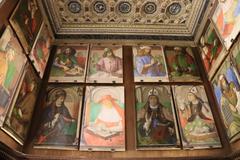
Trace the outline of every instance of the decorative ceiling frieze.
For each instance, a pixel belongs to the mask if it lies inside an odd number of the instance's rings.
[[[61,35],[90,34],[128,35],[151,35],[174,36],[187,36],[192,37],[200,20],[201,15],[205,13],[206,6],[209,5],[209,0],[43,0],[43,4],[51,22],[56,35]]]

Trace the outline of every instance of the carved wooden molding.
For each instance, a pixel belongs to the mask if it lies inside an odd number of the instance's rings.
[[[70,0],[66,1],[54,0],[43,0],[46,12],[47,12],[55,33],[63,35],[68,34],[99,34],[130,35],[148,35],[187,36],[193,36],[201,18],[201,15],[207,13],[203,13],[209,3],[209,0]]]

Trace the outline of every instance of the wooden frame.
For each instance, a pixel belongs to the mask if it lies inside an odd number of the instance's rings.
[[[170,81],[173,82],[201,82],[202,80],[201,78],[199,69],[197,64],[196,61],[194,53],[192,52],[192,48],[188,47],[165,47],[164,50],[165,55],[168,68],[169,78]],[[180,62],[181,60],[181,64]]]
[[[83,151],[125,151],[125,116],[124,87],[118,86],[87,86],[86,89],[83,114],[82,126],[80,144],[80,150]]]
[[[165,150],[180,149],[180,140],[178,127],[176,117],[175,109],[170,85],[139,85],[135,87],[136,103],[135,111],[136,115],[136,142],[137,150]],[[150,99],[154,98],[152,97],[157,97],[157,101],[158,108],[151,108],[151,103],[156,103]],[[151,114],[147,112],[151,109]],[[148,114],[153,115],[154,116],[148,116]],[[151,120],[147,119],[151,117]],[[150,123],[147,122],[150,120]]]
[[[1,65],[0,70],[1,79],[0,84],[0,89],[1,95],[0,93],[1,98],[0,103],[0,125],[1,127],[3,123],[8,110],[14,96],[14,94],[18,86],[20,78],[27,60],[27,59],[24,54],[23,50],[14,33],[10,26],[9,27],[8,25],[0,39],[0,60]]]
[[[179,122],[180,132],[182,141],[183,149],[192,149],[215,148],[220,148],[222,147],[221,143],[212,113],[204,87],[203,85],[176,85],[172,86],[175,105],[177,109],[177,114]]]
[[[14,11],[9,20],[11,24],[18,36],[21,42],[26,53],[27,54],[29,54],[36,40],[38,34],[40,30],[41,24],[42,26],[43,21],[40,9],[36,0],[29,0],[31,1],[25,0],[20,0],[17,6]]]
[[[231,52],[230,50],[230,55],[231,61],[236,68],[237,69],[237,73],[240,77],[240,60],[239,62],[240,58],[240,38],[238,38],[234,46],[233,45]]]
[[[211,80],[216,71],[221,64],[221,63],[226,56],[228,52],[226,51],[225,47],[222,43],[222,42],[218,36],[218,35],[211,21],[208,21],[209,26],[204,28],[206,29],[201,37],[200,42],[201,55],[203,62],[204,67],[206,72],[208,75],[208,79]]]
[[[162,46],[134,46],[133,49],[133,56],[134,76],[134,81],[137,82],[167,82],[169,81],[168,76],[168,72],[165,58],[164,51]],[[144,66],[149,65],[149,68]]]
[[[33,64],[33,65],[39,74],[40,77],[43,78],[43,75],[47,65],[50,54],[52,38],[48,29],[48,28],[45,23],[42,23],[40,30],[38,34],[35,42],[31,51],[29,55],[28,55],[31,60]]]
[[[86,81],[89,83],[123,83],[123,53],[122,46],[120,45],[97,45],[93,44],[90,48],[89,55],[89,60],[87,74]],[[108,53],[112,53],[109,56]]]
[[[211,19],[213,22],[221,38],[221,39],[227,50],[229,50],[229,49],[234,41],[240,30],[240,14],[239,10],[236,9],[240,2],[235,0],[227,0],[223,2],[218,1],[218,3],[217,7],[214,12]],[[228,27],[228,25],[232,25],[232,28]]]
[[[23,145],[27,137],[29,128],[31,123],[30,119],[31,120],[35,105],[39,89],[40,89],[41,81],[37,75],[35,73],[31,65],[27,64],[24,69],[24,72],[18,87],[14,100],[13,100],[10,108],[3,125],[3,130],[9,134],[12,138],[16,140],[19,144]]]
[[[36,118],[32,126],[31,133],[27,142],[24,148],[24,153],[26,153],[27,158],[49,159],[49,155],[56,159],[69,159],[73,158],[80,159],[92,159],[90,158],[99,159],[150,159],[154,160],[161,159],[188,159],[186,158],[195,159],[221,159],[228,158],[232,152],[228,149],[232,146],[230,146],[225,136],[225,130],[221,126],[222,124],[219,117],[218,110],[216,107],[212,107],[214,114],[221,139],[223,143],[223,148],[209,149],[193,150],[195,149],[187,150],[150,150],[140,151],[136,150],[135,131],[135,101],[134,90],[136,83],[134,83],[132,69],[133,71],[132,60],[132,46],[123,46],[124,54],[124,67],[128,69],[124,73],[124,77],[129,77],[124,80],[125,94],[125,102],[127,107],[125,111],[126,115],[126,151],[122,152],[98,152],[74,151],[63,150],[45,149],[41,149],[33,148],[32,141],[36,128],[39,123],[39,118],[38,116],[40,112],[37,111],[35,115]],[[8,140],[7,138],[1,140],[5,143],[14,146],[14,141]],[[206,87],[206,91],[207,91],[210,98],[209,101],[213,102],[213,100],[209,94],[211,92],[209,88]],[[40,96],[39,94],[40,99],[44,99],[45,93],[44,91]],[[167,83],[159,82],[154,85],[164,85]],[[142,82],[138,82],[137,85],[146,85],[146,83]],[[207,79],[205,77],[203,80],[208,87]],[[168,84],[183,84],[181,83],[171,82]],[[48,84],[44,82],[43,91],[45,87]],[[235,150],[239,147],[239,144],[236,144]],[[195,47],[193,51],[198,52]],[[94,87],[100,84],[93,84]],[[195,82],[190,84],[196,84]],[[112,84],[108,84],[109,87]],[[118,84],[113,86],[119,86]],[[90,85],[86,83],[85,85]],[[150,83],[147,84],[150,85]]]
[[[85,82],[85,78],[87,70],[87,64],[89,49],[89,44],[82,44],[76,45],[78,44],[73,44],[63,45],[63,44],[58,46],[55,54],[54,61],[52,65],[49,80],[49,82]]]
[[[240,137],[240,127],[234,126],[234,124],[238,122],[238,117],[240,120],[240,113],[239,115],[240,109],[239,103],[240,91],[239,93],[240,85],[240,77],[234,62],[232,60],[232,53],[230,53],[227,57],[224,62],[219,69],[214,77],[211,82],[212,86],[219,109],[221,111],[221,115],[223,120],[225,129],[227,130],[227,134],[229,139],[231,143],[239,139]],[[233,98],[229,98],[229,93],[231,93]],[[229,107],[232,106],[234,107]]]
[[[83,94],[83,87],[76,85],[49,85],[47,92],[47,99],[43,105],[43,113],[41,117],[40,125],[38,129],[38,133],[34,141],[34,148],[49,149],[73,150],[78,150],[80,126],[81,113]]]

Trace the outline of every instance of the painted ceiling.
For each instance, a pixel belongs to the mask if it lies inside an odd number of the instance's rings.
[[[46,11],[54,31],[56,35],[123,35],[150,35],[169,36],[167,37],[176,36],[189,37],[193,36],[196,31],[198,24],[200,24],[204,15],[209,4],[209,0],[43,0],[43,6]]]

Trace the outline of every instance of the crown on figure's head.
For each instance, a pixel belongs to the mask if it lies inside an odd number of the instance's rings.
[[[149,90],[148,95],[149,96],[153,95],[158,96],[159,94],[157,89],[153,88]]]
[[[189,93],[197,94],[198,92],[197,88],[196,87],[192,87],[189,91]]]

